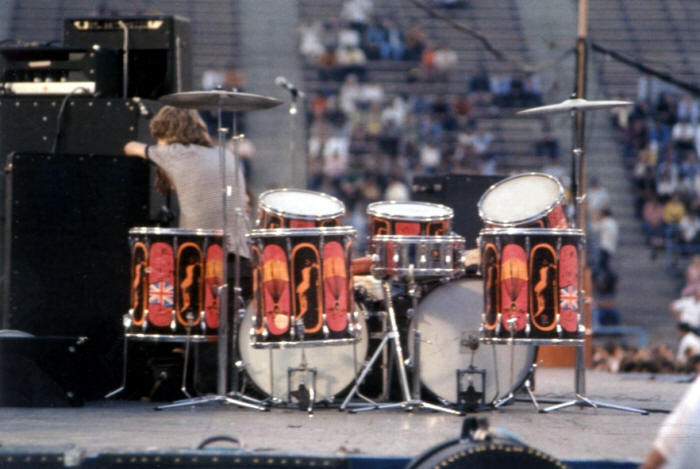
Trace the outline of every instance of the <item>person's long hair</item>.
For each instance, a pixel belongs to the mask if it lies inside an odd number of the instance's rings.
[[[169,106],[163,106],[150,122],[149,128],[153,137],[169,144],[176,143],[187,145],[193,144],[212,148],[213,144],[205,124],[197,111]],[[174,189],[174,185],[166,173],[159,166],[156,170],[156,178],[155,183],[158,190],[161,194],[165,194],[169,191]]]
[[[213,146],[207,127],[197,111],[189,109],[184,109],[171,106],[164,106],[151,120],[149,126],[151,133],[154,138],[163,140],[170,144],[175,143],[186,145],[194,144],[209,147]]]

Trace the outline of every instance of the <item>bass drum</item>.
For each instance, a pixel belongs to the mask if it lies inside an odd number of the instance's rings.
[[[439,398],[452,403],[457,403],[457,370],[467,370],[471,362],[472,352],[468,346],[468,342],[479,338],[483,308],[483,279],[462,279],[439,286],[428,293],[419,303],[417,314],[411,323],[411,331],[418,329],[421,339],[419,354],[420,358],[420,370],[422,383]],[[481,343],[474,354],[473,366],[486,371],[484,397],[487,404],[517,389],[524,381],[536,355],[536,347],[532,345],[488,345]],[[408,338],[409,351],[413,351],[414,333],[409,333]],[[481,386],[480,378],[475,378],[474,386],[478,392]],[[513,379],[511,379],[511,350],[513,358]],[[463,382],[462,389],[467,388]]]
[[[307,367],[316,369],[316,378],[315,401],[331,401],[339,393],[353,383],[360,370],[367,355],[369,340],[363,306],[355,305],[359,311],[357,322],[357,341],[350,344],[314,346],[305,347]],[[254,310],[252,304],[247,308],[245,316],[241,321],[238,338],[239,355],[245,366],[246,373],[258,389],[270,397],[288,403],[288,368],[299,368],[302,362],[302,353],[301,342],[298,347],[278,348],[254,348],[250,332],[253,327]],[[297,390],[294,385],[292,391]]]

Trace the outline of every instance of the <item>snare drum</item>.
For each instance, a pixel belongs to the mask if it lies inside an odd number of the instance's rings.
[[[340,225],[342,217],[345,213],[345,207],[342,201],[332,196],[322,193],[297,189],[277,189],[264,192],[259,196],[258,210],[256,226],[263,229],[280,228],[296,228],[327,227]]]
[[[483,334],[488,337],[545,338],[581,338],[584,332],[581,317],[582,298],[579,293],[579,271],[585,238],[583,230],[573,229],[560,230],[532,228],[514,229],[485,229],[480,232],[479,243],[482,254],[482,269],[484,280],[484,307]]]
[[[352,243],[356,235],[354,227],[341,227],[280,229],[254,229],[247,235],[251,246],[255,308],[256,313],[252,334],[254,347],[283,347],[300,345],[302,341],[307,345],[318,345],[353,342],[356,338],[356,319],[353,306],[353,283],[350,271]]]
[[[129,240],[131,255],[130,307],[125,325],[127,336],[158,340],[184,340],[188,334],[192,340],[216,340],[219,321],[219,304],[216,290],[222,283],[222,269],[224,258],[222,247],[222,230],[206,230],[172,229],[145,227],[136,227],[129,230]]]
[[[422,278],[452,276],[464,269],[463,254],[466,240],[460,235],[453,234],[444,236],[411,236],[389,235],[377,235],[371,238],[369,242],[373,260],[371,271],[375,277],[382,278],[394,275]]]
[[[451,223],[454,213],[452,209],[443,205],[425,202],[405,201],[383,201],[369,204],[366,211],[370,219],[369,230],[371,236],[382,235],[434,236],[452,234],[452,227]]]
[[[568,224],[564,209],[564,189],[558,179],[545,173],[524,173],[507,178],[491,186],[482,196],[478,204],[479,215],[488,227],[514,227],[567,228]]]

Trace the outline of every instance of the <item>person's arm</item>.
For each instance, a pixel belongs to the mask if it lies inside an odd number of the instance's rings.
[[[647,455],[647,457],[641,466],[639,466],[639,469],[657,469],[661,467],[665,463],[666,459],[660,451],[655,448],[653,448],[651,452]]]
[[[135,156],[143,158],[147,158],[147,146],[145,143],[134,141],[130,141],[124,145],[124,153],[128,156]]]

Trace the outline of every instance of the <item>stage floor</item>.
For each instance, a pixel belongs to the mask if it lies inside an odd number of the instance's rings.
[[[155,411],[153,403],[133,401],[112,400],[91,402],[76,408],[0,408],[0,448],[6,452],[16,448],[40,450],[70,448],[88,455],[106,452],[193,450],[208,437],[224,435],[236,438],[244,450],[263,454],[346,455],[411,458],[436,445],[459,435],[463,418],[429,411],[380,410],[360,413],[350,413],[331,408],[317,408],[312,416],[298,409],[274,408],[267,413],[216,403],[193,407]],[[491,425],[514,435],[524,443],[562,460],[606,460],[640,462],[648,451],[661,422],[679,399],[689,384],[674,381],[670,377],[614,374],[588,371],[586,375],[586,396],[597,401],[651,410],[647,416],[617,410],[572,407],[549,414],[538,413],[524,395],[514,402],[497,410],[468,414],[487,418]],[[542,400],[569,399],[573,397],[574,379],[573,368],[539,368],[536,373],[536,397]],[[216,448],[235,448],[231,443],[217,443]]]

